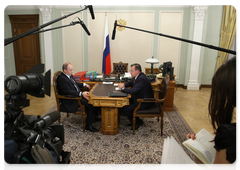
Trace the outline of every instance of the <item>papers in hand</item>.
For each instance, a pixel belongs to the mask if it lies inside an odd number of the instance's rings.
[[[203,129],[197,133],[195,137],[197,138],[195,140],[189,139],[182,143],[190,151],[201,161],[205,164],[211,164],[214,162],[216,151],[214,147],[214,142],[211,142],[214,138],[207,130]]]
[[[162,156],[161,164],[192,164],[196,163],[192,160],[190,158],[184,151],[182,148],[171,135],[171,137],[168,136],[164,141]]]

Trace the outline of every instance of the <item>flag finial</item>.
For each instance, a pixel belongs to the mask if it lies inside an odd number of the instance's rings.
[[[105,16],[107,16],[107,12],[105,12]]]

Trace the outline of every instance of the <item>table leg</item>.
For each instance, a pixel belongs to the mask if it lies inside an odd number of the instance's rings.
[[[101,127],[100,132],[105,135],[114,135],[119,133],[118,115],[118,108],[114,107],[101,107],[102,120],[102,124]]]

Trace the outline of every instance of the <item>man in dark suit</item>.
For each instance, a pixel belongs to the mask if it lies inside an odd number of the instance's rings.
[[[142,73],[140,65],[136,63],[131,65],[130,73],[133,78],[131,81],[124,84],[125,83],[119,83],[118,87],[124,92],[132,95],[130,102],[130,105],[124,106],[124,111],[126,114],[130,122],[131,123],[127,126],[132,126],[133,124],[133,112],[135,108],[136,108],[138,104],[137,99],[144,98],[153,98],[153,92],[151,84],[149,80],[144,73]],[[150,103],[142,103],[139,109],[140,110],[141,110],[149,108],[155,108],[156,106],[154,102],[154,104]],[[143,123],[143,121],[139,118],[137,116],[136,121],[136,125],[135,129],[138,129]],[[124,87],[133,87],[131,88],[126,88]]]
[[[86,125],[85,129],[90,131],[93,132],[97,132],[98,130],[92,126],[92,124],[95,120],[95,110],[93,106],[94,105],[89,104],[88,101],[89,100],[88,96],[87,96],[89,92],[85,91],[83,92],[79,89],[85,87],[89,88],[87,89],[91,89],[91,88],[88,84],[84,83],[77,83],[74,78],[72,74],[73,74],[73,66],[68,62],[64,64],[63,64],[62,68],[63,72],[59,76],[57,81],[60,96],[61,95],[70,95],[78,97],[82,97],[81,102],[85,107],[86,112],[87,114]],[[78,101],[76,100],[70,100],[64,99],[66,100],[61,100],[62,103],[60,107],[60,110],[64,112],[73,113],[77,111],[79,107]]]

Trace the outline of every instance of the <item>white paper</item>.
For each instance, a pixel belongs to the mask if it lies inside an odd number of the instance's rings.
[[[103,75],[97,75],[96,78],[103,78]]]
[[[114,86],[118,86],[118,83],[114,83]]]
[[[113,84],[113,82],[103,82],[103,84]]]
[[[195,163],[185,152],[182,148],[177,142],[174,138],[174,137],[170,136],[172,137],[167,137],[167,139],[164,139],[164,142],[162,156],[161,164],[195,164]]]
[[[116,87],[115,90],[120,90],[120,88]]]
[[[125,77],[131,77],[131,74],[126,72],[124,76]]]

